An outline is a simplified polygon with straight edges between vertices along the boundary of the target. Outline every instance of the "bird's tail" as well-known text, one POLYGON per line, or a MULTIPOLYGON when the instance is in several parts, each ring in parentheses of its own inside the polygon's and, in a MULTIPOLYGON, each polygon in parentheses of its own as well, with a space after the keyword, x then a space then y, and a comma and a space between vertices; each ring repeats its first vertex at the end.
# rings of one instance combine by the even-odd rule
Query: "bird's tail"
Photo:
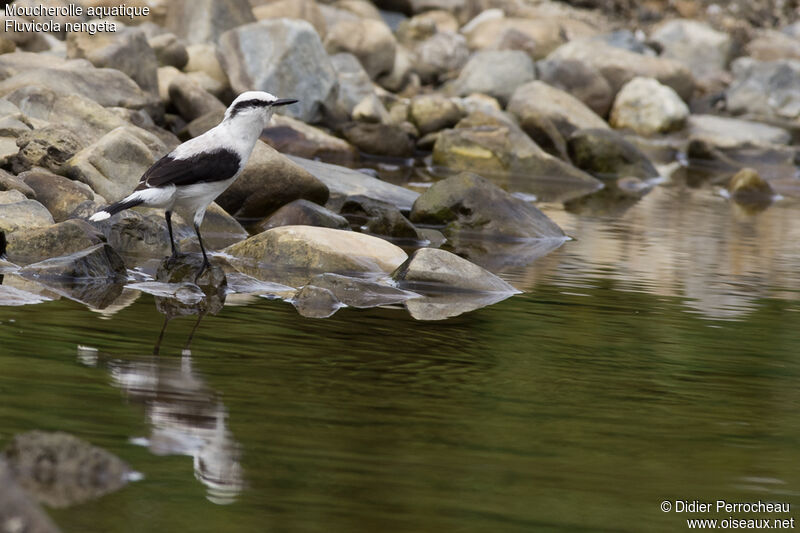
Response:
POLYGON ((133 199, 129 196, 97 212, 88 219, 93 222, 106 220, 115 214, 122 211, 142 204, 145 201, 139 198, 133 199))

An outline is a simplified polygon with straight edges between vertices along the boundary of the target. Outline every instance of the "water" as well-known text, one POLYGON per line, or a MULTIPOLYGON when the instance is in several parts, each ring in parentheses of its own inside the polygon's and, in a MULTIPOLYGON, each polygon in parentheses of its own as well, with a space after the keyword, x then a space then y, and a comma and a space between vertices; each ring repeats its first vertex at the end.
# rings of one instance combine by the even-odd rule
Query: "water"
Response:
POLYGON ((503 277, 525 292, 502 302, 443 321, 416 321, 403 308, 344 309, 325 320, 303 318, 286 302, 260 298, 232 299, 217 316, 174 318, 166 327, 158 356, 152 356, 164 319, 149 294, 125 293, 122 304, 100 314, 66 298, 29 306, 0 308, 0 445, 15 433, 33 429, 65 430, 118 454, 145 477, 118 492, 74 508, 49 511, 64 532, 215 531, 381 532, 684 531, 686 515, 660 511, 662 500, 791 502, 791 514, 692 514, 702 518, 789 518, 800 501, 800 304, 800 226, 795 199, 787 198, 761 212, 748 213, 719 196, 711 185, 693 188, 680 181, 659 186, 638 202, 594 200, 542 206, 575 239, 529 265, 515 250, 464 250, 477 262, 503 265, 503 277))

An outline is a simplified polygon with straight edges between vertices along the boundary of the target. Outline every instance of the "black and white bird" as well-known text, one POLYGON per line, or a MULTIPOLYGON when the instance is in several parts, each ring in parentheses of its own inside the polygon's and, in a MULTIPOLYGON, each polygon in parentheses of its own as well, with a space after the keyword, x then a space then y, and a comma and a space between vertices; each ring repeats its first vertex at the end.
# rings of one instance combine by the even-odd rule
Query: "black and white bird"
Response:
POLYGON ((192 219, 203 256, 203 265, 197 277, 210 266, 199 230, 208 205, 230 186, 241 173, 256 143, 271 117, 275 107, 296 103, 296 99, 279 99, 267 92, 249 91, 238 96, 228 108, 221 123, 203 134, 182 144, 152 165, 142 176, 136 189, 123 199, 99 211, 90 217, 90 221, 102 221, 121 211, 140 205, 165 209, 165 215, 173 256, 178 254, 173 235, 171 216, 174 210, 186 220, 192 219))

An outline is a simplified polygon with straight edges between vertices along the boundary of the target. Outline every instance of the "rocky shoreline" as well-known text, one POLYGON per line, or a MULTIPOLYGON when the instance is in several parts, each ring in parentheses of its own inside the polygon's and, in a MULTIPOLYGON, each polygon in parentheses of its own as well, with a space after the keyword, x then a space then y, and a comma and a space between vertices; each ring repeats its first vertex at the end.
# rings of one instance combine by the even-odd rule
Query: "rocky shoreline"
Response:
MULTIPOLYGON (((403 305, 418 319, 443 319, 508 297, 517 291, 496 275, 509 263, 529 263, 563 244, 570 237, 534 205, 534 201, 562 202, 568 210, 600 194, 608 202, 633 202, 686 169, 707 168, 724 196, 757 212, 780 196, 796 195, 795 140, 800 109, 800 26, 779 3, 733 2, 724 8, 698 1, 630 3, 520 0, 365 0, 187 1, 152 2, 149 17, 115 19, 118 31, 103 34, 6 32, 0 39, 0 268, 0 303, 13 306, 67 296, 102 310, 134 290, 213 310, 212 298, 236 293, 284 298, 306 316, 327 317, 343 306, 403 305), (300 99, 266 129, 241 178, 212 205, 201 229, 215 253, 215 269, 197 291, 176 273, 193 259, 163 269, 169 243, 162 216, 154 210, 136 209, 95 224, 86 220, 95 210, 126 195, 152 163, 180 143, 213 127, 236 94, 251 88, 300 99), (396 169, 408 169, 413 179, 384 181, 396 169), (508 244, 516 255, 503 255, 508 244)), ((197 249, 189 224, 176 220, 183 250, 197 249)), ((87 23, 86 14, 62 16, 62 22, 87 23)))

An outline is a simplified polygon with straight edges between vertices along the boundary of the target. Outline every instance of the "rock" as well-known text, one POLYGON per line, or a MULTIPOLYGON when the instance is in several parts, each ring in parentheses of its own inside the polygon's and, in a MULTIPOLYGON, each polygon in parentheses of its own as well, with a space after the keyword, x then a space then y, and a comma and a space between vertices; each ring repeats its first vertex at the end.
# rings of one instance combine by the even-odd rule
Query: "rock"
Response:
POLYGON ((314 29, 308 22, 289 19, 271 19, 238 27, 223 34, 219 41, 219 56, 234 91, 238 93, 248 90, 263 90, 282 97, 297 96, 300 100, 297 104, 283 108, 283 113, 306 122, 314 122, 322 118, 324 108, 333 106, 336 96, 336 74, 319 37, 314 29))
POLYGON ((767 180, 783 179, 796 173, 797 152, 794 147, 775 145, 761 145, 746 143, 729 147, 716 147, 698 139, 690 139, 686 151, 690 170, 701 177, 710 173, 713 177, 718 177, 720 173, 727 172, 733 173, 744 167, 751 167, 767 180))
POLYGON ((394 64, 397 43, 393 34, 386 24, 381 21, 369 19, 359 19, 350 21, 343 21, 329 28, 325 40, 325 47, 329 54, 335 54, 341 52, 348 52, 357 57, 366 71, 372 79, 391 72, 394 64))
POLYGON ((345 138, 363 152, 370 154, 393 157, 408 157, 414 154, 414 142, 400 126, 390 124, 351 122, 342 127, 342 132, 345 138))
POLYGON ((515 288, 490 272, 454 254, 443 250, 430 248, 423 248, 417 250, 401 265, 392 274, 393 279, 399 282, 401 287, 419 290, 435 288, 438 284, 441 290, 450 291, 455 290, 481 292, 493 292, 514 293, 518 292, 515 288))
POLYGON ((514 292, 472 292, 461 291, 450 293, 446 292, 427 294, 423 297, 409 300, 405 304, 408 311, 412 318, 425 321, 444 320, 500 302, 512 296, 514 292))
POLYGON ((26 200, 27 199, 25 195, 19 191, 13 190, 11 191, 4 191, 0 192, 0 205, 10 204, 26 200))
POLYGON ((18 106, 21 111, 30 118, 56 124, 75 132, 80 132, 82 142, 87 143, 96 141, 105 134, 116 128, 129 125, 125 120, 87 97, 75 94, 60 94, 50 89, 39 87, 26 87, 9 94, 6 98, 18 106))
POLYGON ((369 273, 392 272, 408 257, 400 248, 381 239, 355 232, 307 226, 283 226, 271 229, 228 247, 224 252, 240 260, 267 265, 284 270, 302 270, 310 273, 329 272, 339 273, 360 272, 369 273))
POLYGON ((606 116, 612 104, 614 95, 610 85, 597 69, 588 64, 573 60, 547 60, 537 63, 538 76, 540 80, 554 87, 567 92, 582 102, 598 115, 602 117, 606 116))
POLYGON ((353 120, 358 122, 379 123, 389 124, 390 120, 388 112, 383 104, 377 96, 374 94, 367 97, 356 105, 352 111, 352 116, 353 120))
POLYGON ((336 105, 349 116, 352 116, 353 110, 359 103, 370 97, 375 97, 375 90, 369 76, 355 56, 349 53, 338 53, 331 56, 330 60, 337 77, 339 88, 336 105))
POLYGON ((364 173, 341 166, 292 156, 288 156, 290 160, 306 170, 327 186, 331 195, 341 198, 350 196, 361 195, 377 200, 392 204, 402 211, 409 211, 419 193, 375 178, 364 173))
MULTIPOLYGON (((186 125, 179 133, 182 138, 193 138, 198 136, 218 125, 224 118, 224 111, 217 110, 207 113, 196 118, 186 125)), ((273 116, 271 123, 275 125, 276 116, 273 116)))
POLYGON ((612 179, 628 177, 645 178, 657 177, 659 173, 647 157, 634 145, 626 140, 616 132, 608 129, 587 129, 574 132, 568 139, 567 145, 569 156, 574 165, 600 179, 612 179))
POLYGON ((728 111, 734 114, 749 114, 766 118, 795 119, 800 116, 800 93, 796 90, 800 82, 800 61, 789 60, 769 61, 757 61, 743 56, 732 63, 731 68, 734 79, 725 94, 728 111))
POLYGON ((21 192, 24 196, 30 199, 36 199, 36 192, 20 178, 11 174, 4 170, 0 169, 0 191, 11 191, 13 190, 21 192))
POLYGON ((0 231, 11 232, 21 228, 35 228, 50 225, 54 223, 53 217, 45 207, 40 203, 34 200, 26 200, 28 199, 5 204, 0 204, 0 231))
POLYGON ((419 75, 423 83, 433 83, 447 79, 462 69, 469 59, 469 51, 466 40, 461 34, 450 32, 437 32, 429 37, 414 44, 411 50, 411 62, 413 70, 419 75))
POLYGON ((700 114, 690 116, 687 122, 687 130, 690 139, 701 141, 715 147, 722 148, 730 148, 752 144, 764 146, 769 145, 786 145, 791 143, 791 136, 789 132, 781 128, 760 123, 734 118, 700 114))
POLYGON ((83 32, 70 32, 67 36, 67 57, 71 59, 82 58, 89 60, 95 67, 116 69, 126 74, 143 90, 156 95, 158 88, 157 73, 158 61, 155 53, 148 43, 145 33, 139 29, 127 27, 115 32, 98 33, 94 35, 83 32))
POLYGON ((86 222, 81 220, 69 220, 49 226, 27 229, 21 229, 10 234, 8 240, 7 249, 8 259, 18 265, 25 265, 38 262, 50 258, 68 255, 105 242, 102 233, 86 222))
POLYGON ((236 218, 247 219, 260 219, 267 216, 283 205, 300 198, 321 204, 327 201, 329 194, 327 187, 309 173, 263 142, 258 142, 241 175, 216 201, 236 218))
MULTIPOLYGON (((101 228, 108 243, 116 252, 125 255, 126 260, 132 263, 141 258, 163 257, 171 252, 168 234, 163 216, 136 210, 126 210, 103 222, 95 223, 97 227, 101 228)), ((180 228, 174 219, 173 224, 176 240, 182 235, 188 234, 188 227, 180 228)), ((95 212, 98 206, 94 206, 88 211, 95 212)))
POLYGON ((124 262, 109 244, 98 244, 91 247, 69 255, 48 259, 28 265, 21 270, 21 274, 34 279, 63 279, 74 280, 101 279, 111 281, 124 281, 127 275, 124 262))
POLYGON ((118 200, 130 193, 137 185, 142 175, 155 161, 166 153, 167 149, 159 139, 138 128, 127 126, 113 130, 91 145, 83 149, 64 164, 62 173, 71 179, 82 182, 90 186, 92 190, 101 195, 110 202, 118 200))
POLYGON ((547 60, 575 60, 595 68, 604 76, 611 87, 613 95, 617 93, 624 85, 635 77, 645 77, 654 78, 661 83, 674 89, 682 99, 689 100, 694 90, 694 80, 690 71, 685 65, 673 59, 649 56, 632 52, 592 39, 576 39, 561 46, 548 56, 547 60))
MULTIPOLYGON (((561 24, 551 19, 530 19, 509 17, 491 19, 477 25, 465 32, 470 49, 480 50, 501 48, 503 41, 508 43, 509 35, 516 35, 530 41, 532 45, 529 50, 533 59, 541 59, 567 41, 567 36, 561 24)), ((577 36, 584 36, 593 35, 596 31, 577 21, 572 21, 572 25, 578 25, 584 27, 577 36)))
POLYGON ((760 61, 773 61, 785 59, 800 60, 800 40, 797 39, 778 31, 769 29, 762 29, 757 33, 755 38, 749 41, 745 47, 745 55, 760 61))
POLYGON ((5 455, 9 470, 14 478, 26 492, 51 508, 62 508, 90 501, 120 489, 128 482, 133 471, 127 464, 114 455, 70 434, 59 432, 32 431, 15 435, 6 448, 5 455))
POLYGON ((181 70, 189 62, 189 55, 185 44, 175 35, 171 33, 163 33, 148 39, 148 44, 154 51, 159 66, 171 66, 181 70))
POLYGON ((337 301, 350 307, 363 308, 369 308, 384 305, 395 305, 420 296, 415 293, 377 282, 361 278, 344 276, 332 273, 324 273, 316 276, 309 281, 307 287, 315 287, 329 291, 337 301))
POLYGON ((325 37, 327 30, 327 24, 320 8, 314 0, 279 0, 274 2, 258 5, 253 7, 253 14, 257 20, 273 19, 278 18, 301 19, 310 23, 318 33, 321 38, 325 37))
POLYGON ((224 32, 255 21, 249 0, 175 0, 169 2, 167 11, 166 26, 170 31, 190 44, 216 42, 224 32))
POLYGON ((535 67, 533 61, 524 52, 510 50, 506 51, 482 51, 473 55, 469 60, 454 83, 454 92, 462 97, 474 93, 483 93, 495 97, 503 103, 507 102, 517 87, 535 79, 535 67))
POLYGON ((728 34, 714 30, 711 26, 700 21, 683 19, 673 19, 659 25, 651 34, 650 39, 659 44, 662 50, 660 57, 676 60, 689 67, 694 77, 700 81, 719 76, 726 68, 733 51, 733 41, 728 34))
POLYGON ((22 134, 31 130, 34 127, 29 118, 24 115, 18 107, 8 100, 4 99, 0 101, 0 136, 7 136, 15 138, 22 134))
POLYGON ((405 217, 401 213, 394 205, 362 196, 353 196, 345 199, 339 211, 352 225, 362 228, 365 232, 381 236, 420 241, 425 240, 423 235, 419 233, 412 223, 405 217))
POLYGON ((335 3, 335 7, 353 14, 358 18, 363 19, 367 19, 383 21, 384 19, 381 13, 370 0, 337 0, 335 3))
MULTIPOLYGON (((37 505, 28 494, 27 495, 13 478, 4 460, 0 456, 0 486, 4 487, 0 495, 0 524, 4 524, 4 532, 21 531, 32 533, 60 533, 59 529, 42 508, 37 505)), ((0 291, 14 289, 9 287, 0 286, 0 291)), ((15 289, 11 292, 23 293, 15 289)))
POLYGON ((410 106, 408 116, 411 121, 417 128, 422 136, 423 135, 454 126, 464 115, 463 110, 451 100, 439 94, 432 94, 428 95, 422 95, 412 98, 410 106))
POLYGON ((425 191, 415 202, 409 218, 414 224, 426 224, 444 226, 443 232, 448 236, 459 233, 501 237, 507 239, 565 239, 563 231, 545 215, 533 205, 509 194, 487 180, 474 174, 466 172, 438 182, 425 191))
POLYGON ((21 135, 17 140, 19 151, 17 155, 11 158, 12 171, 18 174, 34 167, 41 167, 58 173, 66 161, 72 157, 85 146, 79 135, 67 128, 55 125, 48 125, 21 135))
POLYGON ((182 254, 165 258, 160 264, 155 276, 156 280, 163 283, 178 284, 184 284, 191 283, 200 288, 205 298, 199 302, 183 302, 173 299, 156 301, 158 310, 169 317, 182 315, 211 313, 215 314, 221 310, 224 304, 227 285, 227 280, 223 269, 215 263, 215 258, 209 258, 210 265, 198 276, 203 264, 203 256, 199 253, 194 254, 182 254))
POLYGON ((45 206, 52 215, 56 222, 61 222, 67 219, 77 206, 83 202, 94 198, 94 194, 88 186, 61 176, 40 170, 34 170, 22 173, 19 177, 35 192, 37 200, 45 206))
POLYGON ((173 103, 184 120, 189 122, 206 114, 214 112, 225 114, 226 106, 214 96, 205 90, 188 76, 183 75, 175 77, 169 84, 168 89, 169 100, 173 103))
POLYGON ((324 131, 287 116, 275 115, 270 125, 263 130, 261 139, 281 153, 312 159, 320 159, 331 162, 344 163, 349 163, 358 159, 358 151, 347 142, 324 131))
POLYGON ((197 43, 186 46, 189 57, 187 64, 183 67, 183 71, 190 74, 194 72, 200 72, 204 73, 224 86, 229 88, 229 80, 220 62, 217 57, 217 48, 214 44, 206 43, 197 43))
POLYGON ((295 307, 300 315, 309 318, 327 318, 333 315, 339 309, 345 306, 335 296, 330 290, 310 285, 304 285, 294 296, 291 300, 292 305, 295 307))
POLYGON ((743 168, 732 177, 728 185, 728 191, 730 192, 731 198, 738 202, 748 204, 769 203, 775 198, 775 192, 768 182, 762 178, 756 170, 751 168, 743 168))
POLYGON ((650 135, 658 133, 665 133, 682 128, 689 115, 689 109, 674 90, 667 86, 663 85, 654 79, 637 77, 626 84, 617 95, 612 108, 610 119, 611 125, 616 128, 628 128, 642 135, 650 135))
POLYGON ((259 233, 275 227, 301 225, 323 227, 346 230, 350 230, 350 225, 347 219, 315 203, 302 199, 298 199, 284 205, 267 218, 257 224, 257 228, 259 233))
POLYGON ((565 153, 564 140, 576 130, 593 128, 600 129, 609 128, 604 120, 597 115, 579 100, 561 90, 539 81, 533 81, 516 88, 507 107, 509 113, 517 119, 521 128, 540 146, 551 153, 561 156, 565 153))

